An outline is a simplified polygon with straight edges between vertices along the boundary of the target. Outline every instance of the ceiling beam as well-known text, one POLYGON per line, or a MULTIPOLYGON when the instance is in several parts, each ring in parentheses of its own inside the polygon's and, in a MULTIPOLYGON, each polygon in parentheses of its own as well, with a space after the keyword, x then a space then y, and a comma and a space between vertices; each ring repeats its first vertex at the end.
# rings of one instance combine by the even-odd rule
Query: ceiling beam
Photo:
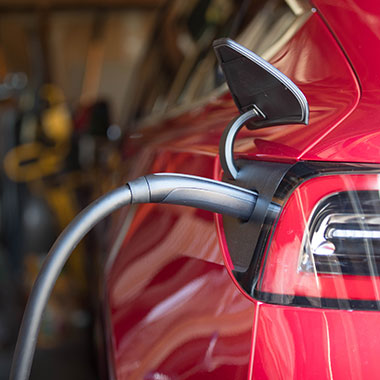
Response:
POLYGON ((15 12, 21 12, 37 10, 71 10, 90 10, 98 8, 99 9, 115 9, 146 8, 144 9, 160 8, 166 4, 168 0, 0 0, 0 13, 15 12))

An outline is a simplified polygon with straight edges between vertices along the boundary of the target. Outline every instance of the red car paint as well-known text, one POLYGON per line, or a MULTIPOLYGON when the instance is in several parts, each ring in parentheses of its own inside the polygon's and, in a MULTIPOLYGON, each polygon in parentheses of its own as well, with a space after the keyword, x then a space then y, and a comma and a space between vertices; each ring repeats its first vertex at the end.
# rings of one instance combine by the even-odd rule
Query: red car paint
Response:
POLYGON ((380 162, 379 144, 380 140, 379 133, 379 112, 378 102, 380 91, 380 74, 378 68, 378 64, 380 57, 379 43, 380 11, 377 2, 367 1, 347 1, 333 2, 317 0, 315 3, 322 15, 326 19, 332 31, 342 46, 349 60, 359 79, 361 91, 360 101, 354 111, 348 116, 346 120, 325 137, 322 141, 300 158, 305 159, 358 162, 380 162))
MULTIPOLYGON (((221 252, 226 250, 220 222, 217 226, 210 213, 175 206, 145 205, 138 208, 130 223, 124 212, 119 219, 129 228, 107 271, 106 286, 108 325, 111 340, 109 364, 117 379, 347 379, 375 378, 380 370, 380 340, 376 336, 380 322, 380 312, 315 309, 264 304, 251 299, 240 292, 224 266, 221 252)), ((294 81, 306 95, 310 106, 310 126, 275 127, 254 131, 242 131, 235 150, 242 156, 258 160, 285 161, 292 162, 303 159, 354 162, 380 162, 377 99, 380 77, 377 70, 379 39, 376 35, 380 19, 380 8, 366 0, 360 5, 348 0, 340 1, 338 6, 326 0, 315 1, 317 10, 286 46, 270 61, 294 81)), ((230 95, 226 94, 196 109, 156 125, 134 143, 141 150, 136 159, 141 164, 130 177, 152 172, 177 172, 219 178, 218 145, 222 130, 238 112, 230 95)))

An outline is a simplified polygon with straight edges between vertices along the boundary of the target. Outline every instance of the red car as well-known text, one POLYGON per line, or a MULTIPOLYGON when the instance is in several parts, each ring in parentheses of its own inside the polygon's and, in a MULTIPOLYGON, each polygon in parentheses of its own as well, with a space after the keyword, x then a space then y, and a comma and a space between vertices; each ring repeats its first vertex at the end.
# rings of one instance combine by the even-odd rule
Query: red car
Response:
MULTIPOLYGON (((238 42, 265 57, 297 86, 307 99, 308 107, 301 95, 296 97, 304 113, 300 119, 284 118, 270 125, 248 124, 239 134, 234 145, 235 158, 218 146, 223 130, 240 113, 252 111, 252 104, 241 102, 243 95, 255 96, 245 64, 249 53, 230 40, 221 40, 214 45, 232 93, 220 84, 221 73, 216 67, 211 48, 187 55, 171 87, 163 84, 164 71, 135 95, 141 100, 137 114, 154 113, 144 120, 126 144, 125 153, 129 179, 155 172, 183 173, 229 182, 256 192, 258 196, 254 212, 248 222, 192 208, 154 204, 133 206, 119 213, 113 222, 113 232, 105 268, 104 291, 104 313, 109 375, 111 379, 177 380, 186 379, 374 379, 380 372, 380 192, 380 107, 380 75, 377 66, 380 55, 380 8, 376 2, 314 0, 313 4, 290 0, 286 2, 254 3, 249 9, 251 22, 246 21, 238 42), (237 173, 229 172, 228 159, 237 173)), ((298 93, 285 79, 281 95, 270 97, 273 86, 260 92, 274 106, 288 105, 286 92, 298 93)), ((205 13, 213 38, 223 33, 209 11, 205 13)), ((183 38, 181 46, 191 47, 183 38)))
MULTIPOLYGON (((269 186, 268 195, 282 207, 278 215, 268 215, 254 226, 237 225, 229 218, 179 206, 145 205, 127 211, 118 219, 121 225, 114 237, 106 271, 105 292, 109 367, 112 379, 375 379, 380 370, 380 287, 379 272, 380 224, 379 213, 380 111, 378 106, 380 82, 378 63, 380 56, 380 7, 374 2, 316 0, 302 11, 288 28, 288 35, 271 54, 270 62, 290 78, 305 93, 310 109, 309 125, 286 125, 241 132, 235 146, 235 153, 252 172, 250 186, 254 189, 269 186), (253 267, 249 260, 236 265, 235 261, 248 252, 258 261, 253 267)), ((149 121, 134 135, 133 148, 139 149, 130 178, 153 172, 178 172, 218 179, 223 178, 218 155, 219 140, 224 128, 238 113, 230 93, 225 90, 200 101, 149 121)))

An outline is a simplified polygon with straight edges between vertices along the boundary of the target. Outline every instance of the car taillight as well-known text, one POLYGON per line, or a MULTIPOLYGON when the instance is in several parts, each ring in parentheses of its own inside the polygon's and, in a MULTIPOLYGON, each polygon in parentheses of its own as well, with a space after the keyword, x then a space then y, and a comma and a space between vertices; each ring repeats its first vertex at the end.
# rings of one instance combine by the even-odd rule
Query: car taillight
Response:
POLYGON ((255 287, 254 296, 262 301, 294 305, 320 307, 333 307, 349 309, 378 309, 380 298, 380 176, 376 174, 351 174, 347 173, 318 176, 307 180, 293 190, 284 204, 276 224, 272 229, 272 236, 268 240, 258 280, 255 287))
POLYGON ((379 191, 353 191, 341 192, 329 196, 318 204, 311 216, 306 230, 299 264, 298 271, 338 274, 367 275, 378 276, 380 267, 380 202, 379 191))

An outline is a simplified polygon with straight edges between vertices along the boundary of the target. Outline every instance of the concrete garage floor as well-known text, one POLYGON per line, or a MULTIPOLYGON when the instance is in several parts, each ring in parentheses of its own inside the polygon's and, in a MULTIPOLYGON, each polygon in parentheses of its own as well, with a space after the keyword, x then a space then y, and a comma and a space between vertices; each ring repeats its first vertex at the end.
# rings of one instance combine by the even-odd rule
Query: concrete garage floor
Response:
MULTIPOLYGON (((68 380, 97 380, 99 379, 96 373, 96 364, 92 349, 89 341, 81 332, 74 340, 56 348, 50 349, 41 349, 36 352, 30 380, 68 380)), ((0 380, 8 380, 13 350, 0 350, 0 380)))

